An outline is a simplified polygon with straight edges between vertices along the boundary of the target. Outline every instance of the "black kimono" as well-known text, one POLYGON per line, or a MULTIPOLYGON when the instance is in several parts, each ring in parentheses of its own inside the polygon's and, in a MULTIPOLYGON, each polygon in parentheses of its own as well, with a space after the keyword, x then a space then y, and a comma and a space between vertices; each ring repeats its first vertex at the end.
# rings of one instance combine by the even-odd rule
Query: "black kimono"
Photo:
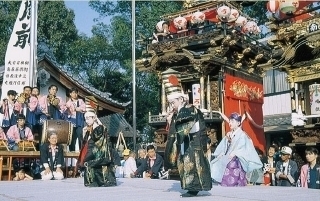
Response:
POLYGON ((41 171, 45 170, 44 164, 48 164, 51 171, 56 171, 56 168, 64 165, 64 153, 63 146, 58 144, 57 143, 55 150, 55 156, 53 160, 52 154, 52 150, 49 143, 45 143, 41 146, 40 151, 40 163, 41 171))
POLYGON ((84 165, 85 169, 84 178, 84 185, 91 187, 101 187, 116 186, 116 179, 114 171, 114 161, 112 158, 112 154, 109 146, 107 142, 107 138, 104 127, 100 125, 93 129, 93 130, 88 141, 88 147, 87 152, 84 158, 84 165))
POLYGON ((210 166, 208 161, 204 154, 204 150, 206 150, 207 140, 207 136, 205 132, 205 124, 203 116, 200 110, 191 105, 186 105, 181 108, 177 114, 173 116, 171 121, 165 153, 165 164, 169 169, 177 166, 179 171, 181 184, 181 188, 190 191, 207 191, 212 188, 212 184, 210 172, 210 166), (199 128, 194 130, 194 126, 199 128))
POLYGON ((162 166, 163 168, 163 160, 162 156, 157 153, 156 154, 156 160, 155 158, 154 163, 152 167, 151 166, 151 160, 153 160, 148 157, 146 158, 147 166, 147 171, 151 176, 152 179, 158 179, 159 177, 159 171, 160 173, 162 166))

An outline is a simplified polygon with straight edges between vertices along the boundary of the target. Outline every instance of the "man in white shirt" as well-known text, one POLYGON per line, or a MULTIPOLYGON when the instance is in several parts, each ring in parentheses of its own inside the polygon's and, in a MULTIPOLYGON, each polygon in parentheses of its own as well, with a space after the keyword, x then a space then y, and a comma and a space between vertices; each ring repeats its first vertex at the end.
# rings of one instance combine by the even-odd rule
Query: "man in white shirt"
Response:
POLYGON ((130 151, 128 157, 126 157, 124 154, 124 158, 127 158, 125 162, 124 165, 124 171, 123 169, 124 174, 124 178, 129 178, 133 177, 134 173, 137 169, 135 157, 136 156, 134 152, 132 151, 130 151))

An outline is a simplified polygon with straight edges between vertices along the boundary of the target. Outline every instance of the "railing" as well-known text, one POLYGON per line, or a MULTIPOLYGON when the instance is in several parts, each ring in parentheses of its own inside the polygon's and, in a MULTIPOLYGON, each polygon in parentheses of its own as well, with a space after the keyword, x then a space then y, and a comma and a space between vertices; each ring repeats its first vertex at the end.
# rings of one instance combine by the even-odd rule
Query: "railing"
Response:
MULTIPOLYGON (((164 125, 166 124, 166 120, 167 116, 166 114, 160 114, 158 115, 149 115, 149 124, 159 124, 164 125)), ((207 121, 222 121, 220 114, 213 112, 207 111, 209 112, 203 112, 204 119, 207 121)))

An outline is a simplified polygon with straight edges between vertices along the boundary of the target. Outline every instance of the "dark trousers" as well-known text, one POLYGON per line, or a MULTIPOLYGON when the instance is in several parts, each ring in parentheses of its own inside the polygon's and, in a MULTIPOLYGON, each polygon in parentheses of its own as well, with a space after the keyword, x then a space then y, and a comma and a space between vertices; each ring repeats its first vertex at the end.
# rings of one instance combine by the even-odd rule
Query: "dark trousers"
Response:
POLYGON ((82 146, 83 136, 83 127, 73 127, 73 131, 71 143, 69 146, 69 151, 75 151, 76 140, 78 139, 79 149, 80 150, 82 146))

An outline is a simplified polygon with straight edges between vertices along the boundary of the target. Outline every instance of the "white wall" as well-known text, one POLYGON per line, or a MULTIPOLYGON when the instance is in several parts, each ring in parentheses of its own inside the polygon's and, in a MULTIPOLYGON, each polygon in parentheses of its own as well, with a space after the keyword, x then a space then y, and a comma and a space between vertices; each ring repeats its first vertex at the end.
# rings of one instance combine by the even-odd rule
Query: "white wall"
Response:
POLYGON ((271 115, 287 113, 291 113, 291 100, 290 93, 286 93, 284 94, 276 95, 272 96, 264 97, 263 111, 263 115, 271 115))

